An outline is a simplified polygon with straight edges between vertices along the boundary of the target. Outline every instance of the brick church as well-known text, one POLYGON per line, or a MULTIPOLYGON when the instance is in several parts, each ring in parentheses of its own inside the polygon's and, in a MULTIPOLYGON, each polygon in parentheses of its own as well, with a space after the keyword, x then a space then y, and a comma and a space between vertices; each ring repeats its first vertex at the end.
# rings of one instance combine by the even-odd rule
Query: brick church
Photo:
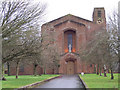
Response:
MULTIPOLYGON (((95 65, 84 62, 83 62, 78 54, 80 53, 81 47, 83 45, 84 45, 84 49, 87 42, 92 39, 92 36, 91 36, 93 32, 98 30, 105 29, 106 29, 106 22, 105 11, 103 7, 94 8, 92 19, 93 19, 92 21, 76 16, 69 14, 54 20, 46 23, 42 25, 42 27, 41 29, 43 33, 45 29, 47 32, 48 36, 51 36, 51 33, 54 32, 53 38, 55 38, 55 40, 53 44, 55 44, 55 48, 59 48, 57 50, 58 52, 61 56, 59 62, 60 65, 58 73, 59 72, 61 74, 75 74, 83 72, 86 73, 93 73, 94 71, 94 66, 95 65)), ((30 72, 29 70, 24 68, 24 72, 18 72, 21 74, 33 74, 32 67, 25 67, 30 69, 30 72)), ((47 70, 48 75, 53 73, 52 70, 47 70)), ((41 73, 43 69, 42 68, 38 68, 38 73, 41 73)))

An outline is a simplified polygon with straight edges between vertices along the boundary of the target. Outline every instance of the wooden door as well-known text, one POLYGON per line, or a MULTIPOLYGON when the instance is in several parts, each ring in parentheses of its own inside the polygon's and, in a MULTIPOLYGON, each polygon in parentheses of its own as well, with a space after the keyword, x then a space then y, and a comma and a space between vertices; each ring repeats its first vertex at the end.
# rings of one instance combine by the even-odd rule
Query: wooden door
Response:
POLYGON ((67 66, 67 74, 70 75, 74 74, 75 72, 75 71, 74 68, 75 70, 74 66, 74 62, 72 61, 68 61, 67 66))

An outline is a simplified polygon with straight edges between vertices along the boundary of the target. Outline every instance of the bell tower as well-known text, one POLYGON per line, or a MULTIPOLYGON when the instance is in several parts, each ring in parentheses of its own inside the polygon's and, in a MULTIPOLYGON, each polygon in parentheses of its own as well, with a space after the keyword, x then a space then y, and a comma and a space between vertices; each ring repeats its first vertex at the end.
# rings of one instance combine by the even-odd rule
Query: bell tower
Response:
POLYGON ((99 8, 94 8, 93 15, 93 21, 94 23, 106 26, 106 22, 105 11, 104 7, 97 7, 99 8))

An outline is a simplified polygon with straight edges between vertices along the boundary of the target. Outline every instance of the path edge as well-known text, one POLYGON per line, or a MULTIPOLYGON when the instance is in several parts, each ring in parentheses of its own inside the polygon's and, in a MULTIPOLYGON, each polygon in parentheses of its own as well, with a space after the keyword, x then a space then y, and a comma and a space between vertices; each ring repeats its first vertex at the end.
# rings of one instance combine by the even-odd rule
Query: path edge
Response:
POLYGON ((62 77, 62 75, 54 77, 52 77, 52 78, 41 81, 34 83, 24 86, 23 86, 19 88, 13 89, 16 90, 25 90, 23 89, 33 87, 39 84, 41 84, 45 82, 47 82, 56 78, 62 77))
POLYGON ((81 77, 80 79, 80 75, 78 75, 80 80, 82 81, 82 83, 84 86, 86 90, 90 90, 89 89, 87 85, 81 77))

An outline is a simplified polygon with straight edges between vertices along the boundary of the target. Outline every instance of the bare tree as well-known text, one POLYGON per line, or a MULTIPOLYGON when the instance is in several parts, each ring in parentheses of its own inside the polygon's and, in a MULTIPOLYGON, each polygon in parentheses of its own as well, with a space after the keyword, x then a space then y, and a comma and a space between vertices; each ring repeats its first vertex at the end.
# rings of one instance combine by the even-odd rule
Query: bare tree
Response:
POLYGON ((118 53, 119 63, 119 67, 118 71, 120 74, 120 0, 118 3, 118 53))
POLYGON ((44 74, 48 73, 46 72, 48 69, 52 70, 52 73, 58 73, 58 71, 60 64, 59 66, 60 55, 58 51, 60 51, 56 49, 58 49, 57 46, 55 35, 55 32, 53 28, 50 29, 52 30, 43 30, 42 33, 43 38, 44 36, 43 40, 43 44, 42 48, 44 49, 42 53, 41 52, 42 56, 41 54, 42 58, 42 68, 44 69, 43 73, 44 71, 44 74))
MULTIPOLYGON (((120 67, 120 31, 119 27, 120 19, 119 21, 120 17, 120 16, 116 10, 115 11, 113 11, 111 15, 109 15, 108 19, 109 17, 108 25, 108 30, 111 36, 110 37, 111 41, 110 39, 111 44, 110 44, 112 48, 110 49, 112 49, 112 53, 116 54, 118 58, 118 63, 120 67)), ((120 69, 118 69, 119 74, 120 73, 120 69)))
MULTIPOLYGON (((96 63, 98 67, 97 68, 97 74, 100 68, 100 77, 101 75, 101 71, 103 67, 104 71, 104 75, 106 78, 106 74, 107 66, 113 66, 111 65, 115 62, 117 62, 117 58, 115 54, 113 52, 112 41, 110 37, 111 37, 111 33, 107 32, 109 31, 103 30, 99 30, 101 31, 96 31, 94 34, 94 38, 89 42, 88 42, 86 46, 86 50, 83 51, 81 55, 86 59, 84 60, 86 60, 90 63, 96 63), (112 59, 113 58, 115 59, 112 59)), ((111 73, 111 77, 112 75, 114 73, 111 73)), ((112 70, 112 67, 109 68, 112 70)))
MULTIPOLYGON (((30 38, 28 40, 28 37, 31 37, 31 34, 36 34, 31 32, 31 27, 32 29, 37 26, 39 21, 39 25, 44 15, 45 7, 46 9, 46 4, 40 4, 42 3, 34 4, 33 4, 29 1, 9 0, 11 1, 5 2, 7 1, 3 1, 0 7, 0 15, 1 13, 0 20, 0 27, 2 31, 2 36, 3 40, 2 43, 3 47, 2 52, 3 50, 2 59, 3 66, 6 62, 10 61, 15 60, 15 58, 22 56, 30 55, 32 50, 31 47, 33 46, 34 40, 30 38)), ((38 32, 37 30, 39 29, 36 29, 37 33, 38 32)), ((34 35, 35 37, 38 35, 34 35)), ((4 70, 3 71, 4 73, 4 70)))

